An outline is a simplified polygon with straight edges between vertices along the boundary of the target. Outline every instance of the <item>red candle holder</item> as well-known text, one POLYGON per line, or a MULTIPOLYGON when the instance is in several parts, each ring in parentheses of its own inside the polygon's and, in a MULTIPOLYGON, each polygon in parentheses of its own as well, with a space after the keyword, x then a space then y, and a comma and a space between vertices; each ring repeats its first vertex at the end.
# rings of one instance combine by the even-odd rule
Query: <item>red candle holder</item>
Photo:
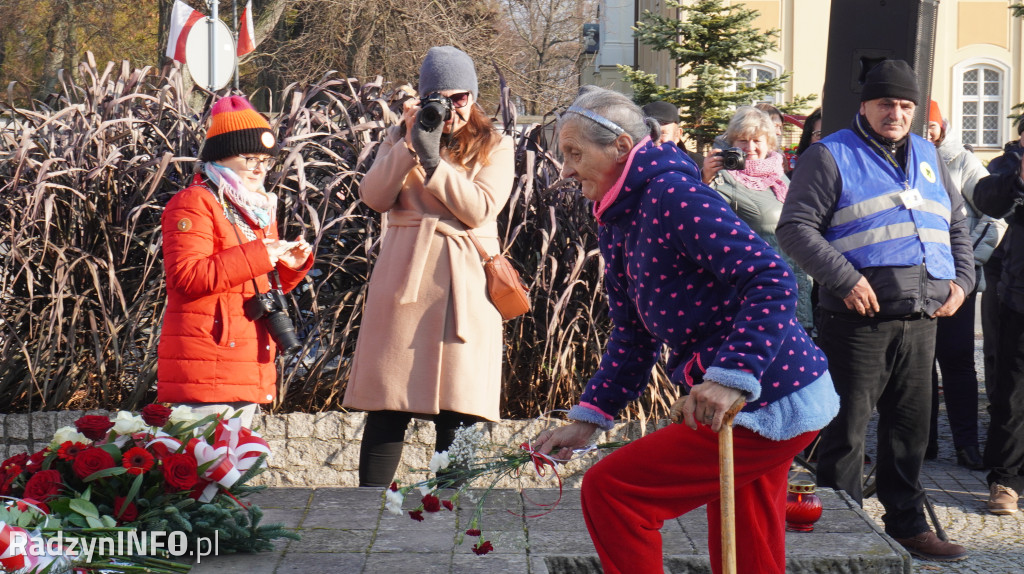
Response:
POLYGON ((815 493, 815 483, 808 480, 797 480, 789 482, 786 503, 785 519, 787 531, 804 532, 809 532, 813 530, 813 525, 822 516, 822 504, 820 499, 815 493))

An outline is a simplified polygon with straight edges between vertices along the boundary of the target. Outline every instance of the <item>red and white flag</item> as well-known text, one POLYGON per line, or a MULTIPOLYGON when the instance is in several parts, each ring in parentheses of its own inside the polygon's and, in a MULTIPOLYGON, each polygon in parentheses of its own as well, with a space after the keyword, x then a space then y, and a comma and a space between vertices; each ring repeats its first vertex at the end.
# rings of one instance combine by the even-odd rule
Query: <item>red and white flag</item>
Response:
POLYGON ((252 1, 248 1, 240 17, 238 33, 238 40, 236 53, 239 58, 255 51, 255 35, 252 14, 252 1))
POLYGON ((205 17, 201 13, 195 10, 180 0, 175 0, 170 18, 170 27, 166 56, 180 62, 185 62, 185 52, 187 37, 195 23, 205 17))

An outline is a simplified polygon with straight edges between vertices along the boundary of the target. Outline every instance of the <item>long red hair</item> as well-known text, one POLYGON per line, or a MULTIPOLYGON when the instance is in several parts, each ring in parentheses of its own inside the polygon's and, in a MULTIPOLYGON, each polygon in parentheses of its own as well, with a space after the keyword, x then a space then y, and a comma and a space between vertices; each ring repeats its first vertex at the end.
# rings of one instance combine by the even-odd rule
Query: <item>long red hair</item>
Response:
POLYGON ((465 125, 452 137, 448 149, 449 158, 465 169, 470 162, 477 160, 483 165, 488 165, 491 152, 499 142, 502 136, 494 129, 492 121, 486 117, 480 107, 474 103, 470 109, 470 114, 465 125))

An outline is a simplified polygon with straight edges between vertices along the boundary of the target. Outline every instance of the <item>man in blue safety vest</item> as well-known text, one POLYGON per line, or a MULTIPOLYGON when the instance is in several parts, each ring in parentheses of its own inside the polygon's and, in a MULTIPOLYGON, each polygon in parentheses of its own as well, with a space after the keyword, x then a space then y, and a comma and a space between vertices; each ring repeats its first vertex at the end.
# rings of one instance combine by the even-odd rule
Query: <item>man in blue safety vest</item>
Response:
POLYGON ((776 231, 783 250, 819 283, 820 333, 818 343, 827 356, 841 402, 839 415, 822 431, 817 470, 818 485, 845 490, 861 504, 866 426, 875 407, 879 410, 876 479, 878 497, 884 508, 885 531, 913 555, 928 560, 951 561, 966 558, 965 548, 939 539, 930 529, 923 511, 924 495, 919 478, 928 439, 931 403, 931 372, 934 359, 936 318, 953 315, 974 287, 974 258, 962 199, 932 144, 910 131, 915 109, 922 100, 916 76, 906 61, 886 59, 867 72, 859 110, 850 127, 828 136, 802 154, 776 231))

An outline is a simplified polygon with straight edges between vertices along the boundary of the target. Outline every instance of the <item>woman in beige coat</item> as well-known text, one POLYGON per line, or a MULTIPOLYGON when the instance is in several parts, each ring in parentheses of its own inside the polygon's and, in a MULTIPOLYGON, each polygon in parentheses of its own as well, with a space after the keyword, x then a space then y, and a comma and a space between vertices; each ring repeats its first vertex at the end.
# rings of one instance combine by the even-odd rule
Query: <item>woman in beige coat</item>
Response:
POLYGON ((461 50, 448 46, 430 48, 421 68, 419 86, 421 96, 443 95, 450 103, 449 118, 433 131, 424 124, 418 100, 407 101, 401 124, 390 129, 374 163, 360 184, 361 199, 370 207, 385 214, 386 227, 382 248, 373 270, 344 406, 368 411, 360 453, 360 486, 389 486, 400 462, 406 430, 413 417, 433 419, 437 433, 435 452, 447 450, 459 425, 499 419, 502 346, 501 317, 488 298, 481 258, 465 231, 471 228, 489 254, 499 252, 496 218, 509 199, 514 176, 514 156, 511 138, 501 136, 476 104, 477 82, 473 61, 461 50))

